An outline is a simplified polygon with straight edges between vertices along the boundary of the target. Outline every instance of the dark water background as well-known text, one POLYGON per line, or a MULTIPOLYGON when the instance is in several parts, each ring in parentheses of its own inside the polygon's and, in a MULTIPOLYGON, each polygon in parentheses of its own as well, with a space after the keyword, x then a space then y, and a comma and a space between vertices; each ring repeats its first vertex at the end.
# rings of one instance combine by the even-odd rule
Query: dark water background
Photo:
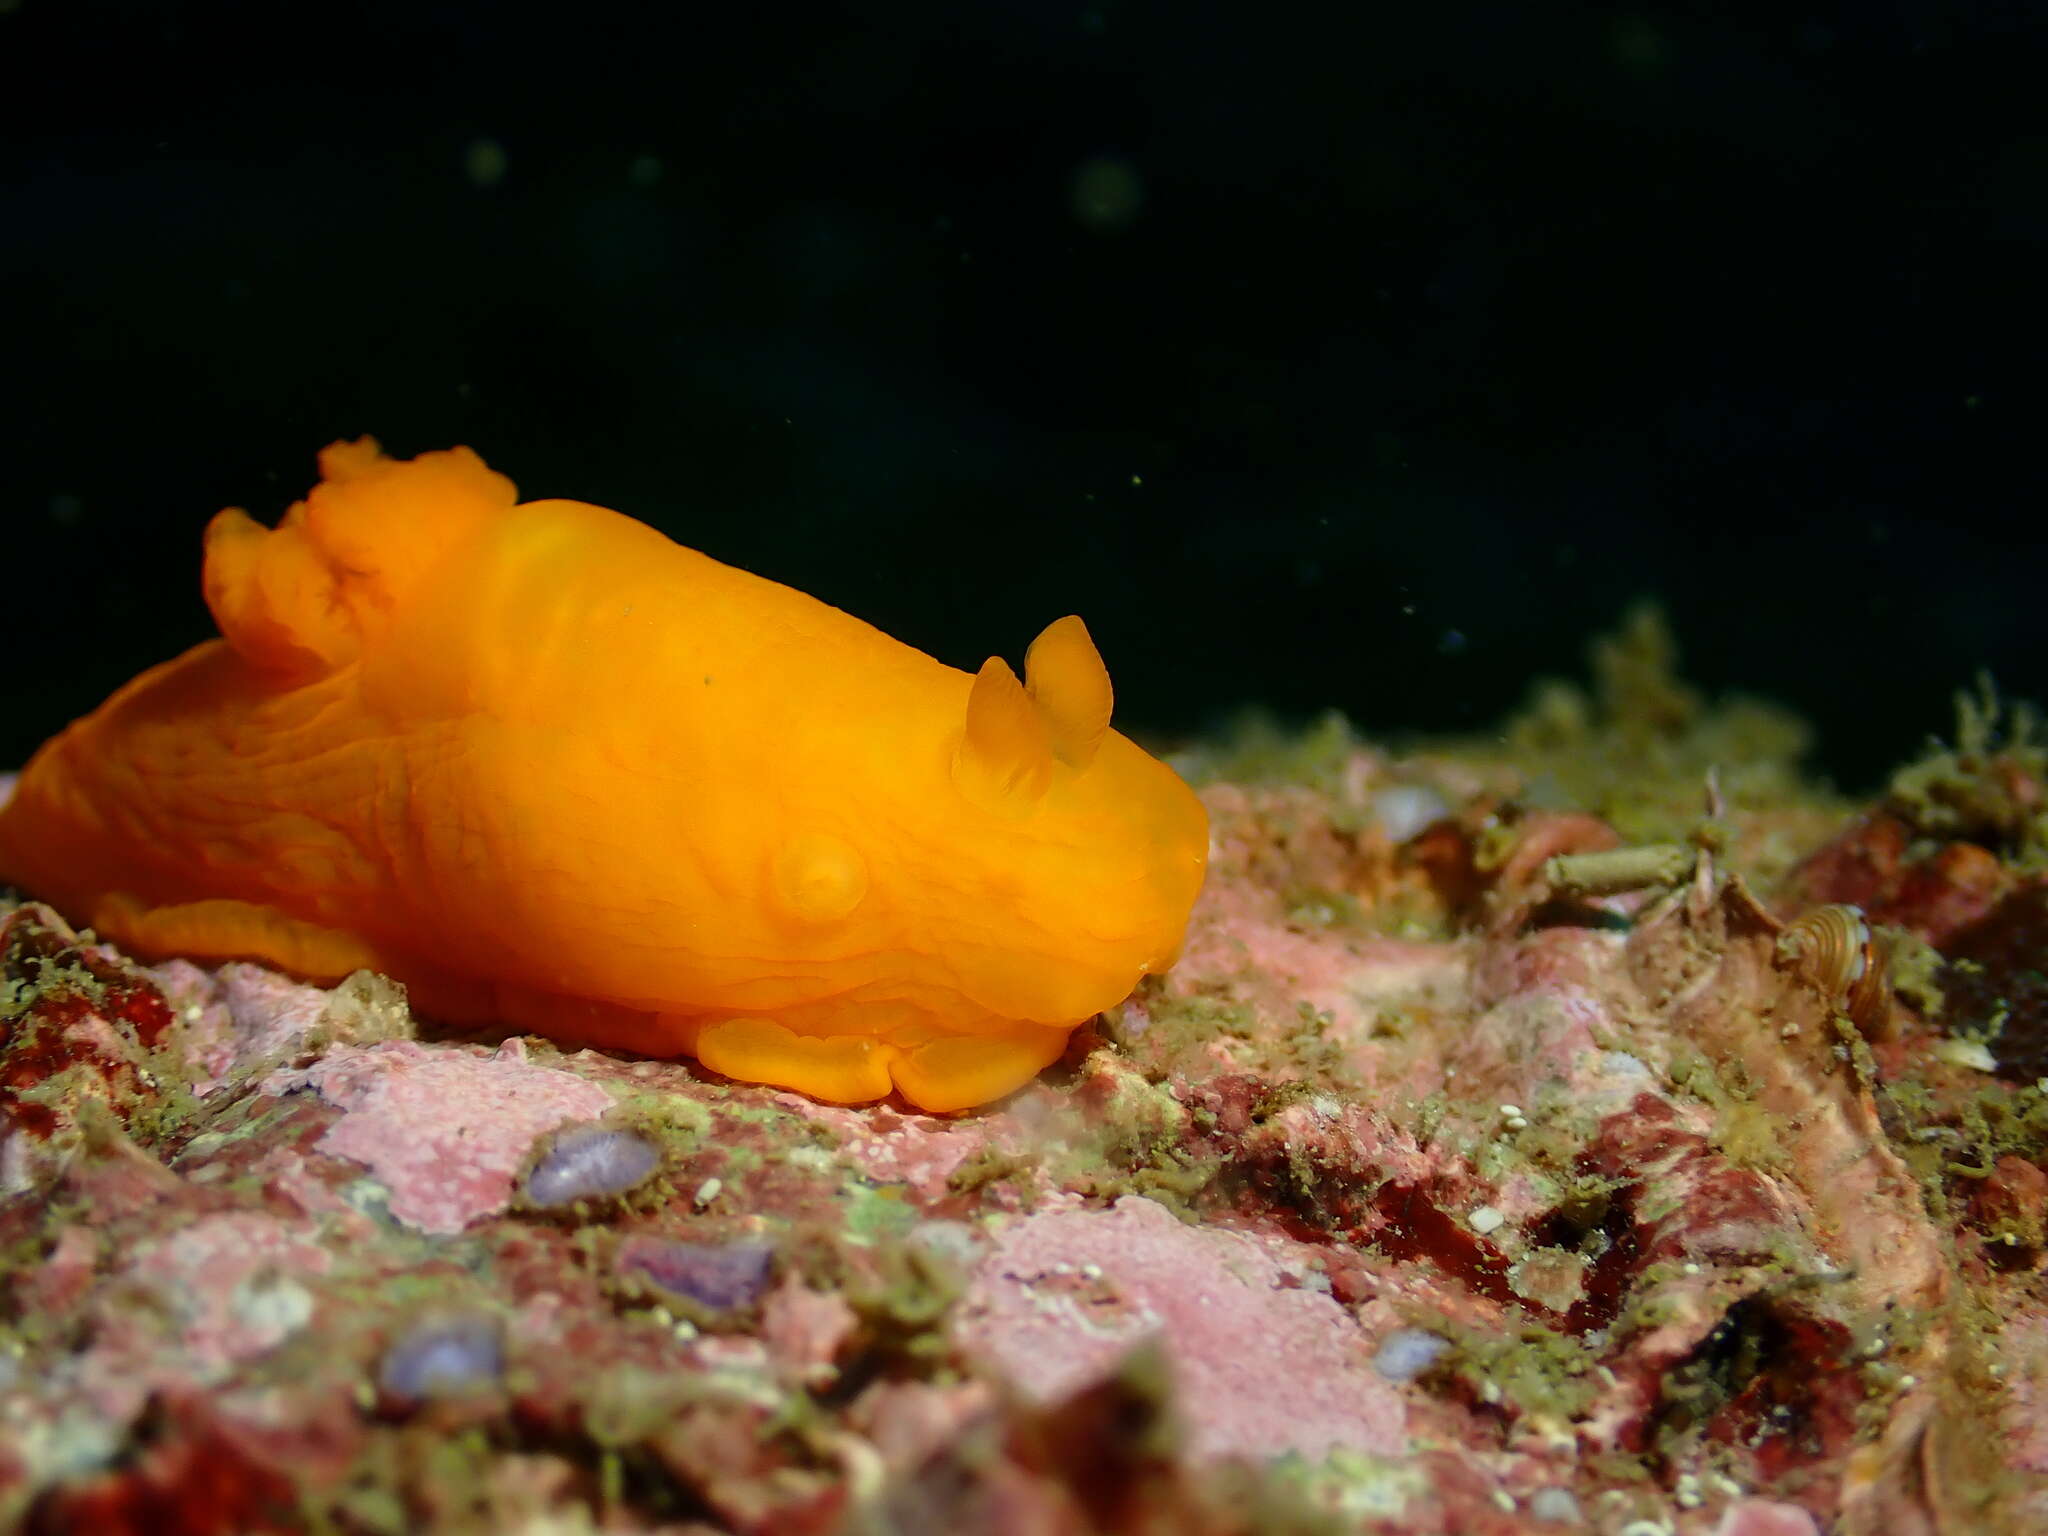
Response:
POLYGON ((467 441, 534 495, 571 495, 623 508, 716 556, 807 589, 962 667, 1021 649, 1047 619, 1081 611, 1113 667, 1124 725, 1194 732, 1245 701, 1292 713, 1339 705, 1371 732, 1472 730, 1512 710, 1535 674, 1579 671, 1584 641, 1641 594, 1662 596, 1697 682, 1777 696, 1817 722, 1825 769, 1858 786, 1949 723, 1948 692, 1987 665, 2010 693, 2045 693, 2043 289, 2048 240, 2048 6, 1927 3, 1731 6, 936 4, 741 7, 181 5, 0 0, 0 498, 9 658, 0 692, 1 765, 140 669, 210 632, 197 589, 197 530, 225 502, 271 517, 307 485, 319 444, 367 430, 400 453, 467 441))

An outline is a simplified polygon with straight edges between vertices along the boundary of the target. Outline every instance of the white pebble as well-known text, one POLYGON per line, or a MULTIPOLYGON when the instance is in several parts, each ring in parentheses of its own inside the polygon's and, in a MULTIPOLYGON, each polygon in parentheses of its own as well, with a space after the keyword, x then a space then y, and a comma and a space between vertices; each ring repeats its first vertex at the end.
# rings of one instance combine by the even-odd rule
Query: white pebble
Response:
POLYGON ((1384 831, 1393 842, 1404 843, 1432 824, 1450 815, 1449 806, 1435 790, 1422 785, 1393 785, 1378 792, 1372 799, 1373 809, 1384 831))
POLYGON ((1473 1231, 1481 1235, 1488 1235, 1502 1226, 1506 1220, 1505 1215, 1491 1206, 1481 1205, 1468 1214, 1468 1223, 1473 1231))
POLYGON ((1411 1380, 1427 1369, 1450 1347, 1448 1341, 1422 1328, 1404 1327, 1392 1331, 1382 1339, 1372 1359, 1373 1368, 1385 1380, 1400 1382, 1411 1380))
POLYGON ((1534 1493, 1528 1503, 1528 1514, 1536 1521, 1550 1524, 1577 1525, 1582 1523, 1583 1515, 1577 1500, 1568 1488, 1547 1487, 1534 1493))
POLYGON ((1950 1038, 1937 1043, 1933 1048, 1932 1054, 1951 1065, 1987 1073, 1995 1071, 1997 1066, 1996 1058, 1982 1041, 1968 1038, 1950 1038))

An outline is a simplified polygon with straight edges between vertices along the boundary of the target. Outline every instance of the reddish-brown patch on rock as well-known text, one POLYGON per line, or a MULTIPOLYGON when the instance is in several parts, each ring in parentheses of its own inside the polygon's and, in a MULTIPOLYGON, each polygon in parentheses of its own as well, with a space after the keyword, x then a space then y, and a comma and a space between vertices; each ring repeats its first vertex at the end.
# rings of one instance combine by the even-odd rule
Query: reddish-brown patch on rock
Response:
POLYGON ((1836 837, 1797 865, 1786 882, 1800 906, 1839 903, 1860 906, 1867 915, 1881 909, 1902 882, 1906 850, 1913 836, 1903 821, 1887 813, 1877 812, 1857 817, 1836 837))
POLYGON ((2012 885, 2012 877, 1992 851, 1971 842, 1948 843, 1909 868, 1894 895, 1871 915, 1876 921, 1909 928, 1937 948, 1946 948, 1958 932, 1990 912, 2012 885))
POLYGON ((1247 1101, 1236 1091, 1197 1101, 1221 1105, 1216 1143, 1231 1159, 1224 1186, 1242 1194, 1236 1208, 1250 1224, 1278 1218, 1289 1234, 1312 1241, 1355 1230, 1375 1219, 1375 1192, 1393 1180, 1414 1188, 1436 1176, 1438 1170, 1413 1142, 1381 1116, 1361 1105, 1296 1098, 1276 1106, 1247 1101))
POLYGON ((168 1394, 155 1400, 139 1432, 141 1448, 127 1465, 47 1491, 29 1510, 24 1529, 33 1536, 66 1536, 85 1531, 98 1536, 265 1536, 302 1529, 296 1484, 284 1471, 252 1458, 222 1424, 211 1401, 201 1394, 168 1394))
POLYGON ((1769 1180, 1752 1170, 1730 1164, 1698 1130, 1684 1124, 1674 1106, 1645 1093, 1626 1112, 1608 1117, 1579 1164, 1581 1172, 1612 1179, 1631 1189, 1655 1188, 1660 1216, 1632 1226, 1639 1264, 1670 1262, 1738 1264, 1764 1262, 1780 1252, 1788 1235, 1800 1231, 1803 1216, 1769 1180))
POLYGON ((2044 1242, 2048 1242, 2048 1175, 2036 1163, 2014 1155, 2001 1156, 1985 1178, 1978 1180, 1970 1201, 1970 1219, 1984 1240, 1986 1258, 1994 1264, 2010 1267, 2032 1266, 2041 1259, 2044 1242))
POLYGON ((154 1091, 142 1068, 144 1055, 158 1045, 173 1021, 168 1003, 151 983, 107 953, 80 945, 76 934, 50 909, 30 902, 0 918, 0 981, 18 989, 17 1011, 0 1018, 0 1141, 10 1129, 45 1141, 74 1126, 79 1103, 87 1097, 106 1105, 123 1121, 154 1091), (73 1093, 52 1081, 74 1068, 86 1078, 73 1093))
POLYGON ((1553 857, 1570 854, 1606 851, 1620 846, 1622 839, 1615 829, 1599 817, 1580 811, 1538 811, 1526 812, 1516 824, 1514 845, 1493 871, 1493 885, 1500 901, 1513 902, 1535 893, 1544 864, 1553 857))
POLYGON ((1605 1177, 1632 1179, 1680 1154, 1695 1151, 1703 1145, 1703 1137, 1681 1122, 1676 1108, 1658 1095, 1640 1093, 1626 1110, 1603 1119, 1583 1159, 1582 1168, 1605 1177))
POLYGON ((1455 920, 1474 911, 1487 888, 1488 880, 1478 867, 1474 838, 1459 822, 1446 818, 1430 824, 1401 847, 1400 862, 1419 873, 1448 915, 1455 920))
POLYGON ((1977 843, 1952 840, 1916 857, 1910 856, 1914 832, 1897 816, 1881 811, 1858 818, 1833 841, 1802 861, 1787 880, 1791 910, 1831 903, 1855 904, 1871 922, 1906 928, 1936 948, 1946 950, 1954 934, 1988 914, 2014 882, 1995 853, 1977 843))
POLYGON ((684 1404, 647 1436, 646 1449, 656 1463, 719 1522, 715 1528, 772 1536, 823 1536, 839 1527, 848 1495, 844 1480, 796 1464, 782 1438, 772 1432, 766 1407, 729 1400, 684 1404))
POLYGON ((1357 1235, 1397 1262, 1428 1261, 1446 1276, 1456 1279, 1477 1294, 1503 1307, 1518 1302, 1508 1280, 1510 1261, 1494 1245, 1480 1238, 1426 1189, 1391 1182, 1379 1190, 1371 1204, 1376 1218, 1357 1235))
POLYGON ((1793 1491, 1804 1482, 1821 1510, 1833 1508, 1833 1491, 1789 1475, 1824 1464, 1829 1484, 1839 1472, 1839 1461, 1856 1443, 1858 1414, 1868 1397, 1851 1352, 1853 1337, 1844 1325, 1797 1306, 1775 1305, 1760 1298, 1736 1305, 1704 1349, 1727 1374, 1728 1400, 1706 1423, 1707 1438, 1722 1444, 1743 1447, 1753 1455, 1762 1478, 1793 1491))

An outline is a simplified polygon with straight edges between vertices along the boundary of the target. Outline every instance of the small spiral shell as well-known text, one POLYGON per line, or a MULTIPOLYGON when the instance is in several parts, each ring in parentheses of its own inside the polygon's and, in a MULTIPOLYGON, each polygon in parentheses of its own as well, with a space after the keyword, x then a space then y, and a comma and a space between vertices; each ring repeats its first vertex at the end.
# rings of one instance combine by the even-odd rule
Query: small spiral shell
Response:
POLYGON ((1777 942, 1778 954, 1827 997, 1867 1036, 1879 1032, 1887 1021, 1890 990, 1888 975, 1889 943, 1880 935, 1874 934, 1860 909, 1851 905, 1828 905, 1809 911, 1785 927, 1777 942))

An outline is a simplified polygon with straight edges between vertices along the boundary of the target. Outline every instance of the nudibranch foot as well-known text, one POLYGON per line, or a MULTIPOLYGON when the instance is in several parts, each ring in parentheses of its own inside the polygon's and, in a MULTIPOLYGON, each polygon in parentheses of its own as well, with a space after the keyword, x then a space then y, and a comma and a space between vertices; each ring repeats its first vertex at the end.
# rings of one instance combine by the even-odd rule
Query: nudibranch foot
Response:
POLYGON ((107 893, 91 909, 88 921, 95 933, 146 959, 176 956, 207 963, 251 959, 299 975, 333 983, 359 969, 388 970, 375 950, 354 935, 292 917, 262 904, 227 898, 213 898, 151 907, 125 891, 107 893))
POLYGON ((819 1036, 800 1034, 765 1018, 733 1018, 702 1027, 695 1042, 695 1055, 704 1066, 734 1080, 790 1089, 825 1102, 848 1104, 872 1102, 896 1090, 917 1109, 940 1114, 991 1102, 1024 1085, 1063 1054, 1071 1029, 1017 1021, 995 1031, 944 1036, 907 1048, 862 1035, 819 1036))
POLYGON ((954 1035, 938 1038, 908 1051, 890 1065, 891 1076, 904 1097, 919 1108, 932 1112, 946 1112, 991 1102, 1021 1087, 1064 1054, 1072 1029, 1017 1021, 997 1032, 954 1035))
POLYGON ((756 1018, 732 1018, 701 1028, 697 1041, 697 1057, 705 1067, 739 1081, 788 1088, 826 1102, 844 1104, 866 1103, 884 1097, 893 1089, 890 1065, 898 1050, 884 1041, 864 1036, 805 1036, 772 1021, 756 1018))

